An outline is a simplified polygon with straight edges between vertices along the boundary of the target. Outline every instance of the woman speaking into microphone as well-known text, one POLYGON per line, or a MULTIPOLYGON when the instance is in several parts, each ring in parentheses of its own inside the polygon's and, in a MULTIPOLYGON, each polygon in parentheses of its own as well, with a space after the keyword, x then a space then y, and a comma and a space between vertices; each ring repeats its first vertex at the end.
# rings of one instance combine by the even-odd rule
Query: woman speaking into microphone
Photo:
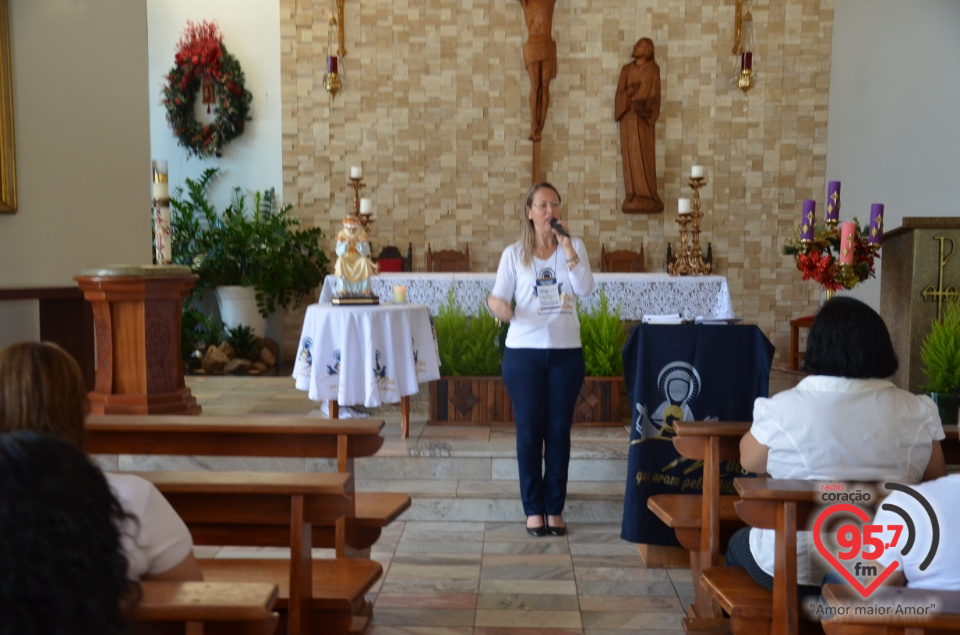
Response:
POLYGON ((585 371, 576 299, 593 291, 594 281, 583 241, 570 235, 562 219, 562 201, 557 188, 546 182, 532 186, 525 200, 519 241, 508 246, 502 253, 493 290, 487 300, 489 310, 499 320, 509 324, 502 367, 503 380, 513 404, 517 442, 517 455, 522 506, 527 517, 525 530, 532 536, 564 535, 567 527, 562 517, 565 503, 571 443, 570 436, 576 402, 584 380, 585 371))

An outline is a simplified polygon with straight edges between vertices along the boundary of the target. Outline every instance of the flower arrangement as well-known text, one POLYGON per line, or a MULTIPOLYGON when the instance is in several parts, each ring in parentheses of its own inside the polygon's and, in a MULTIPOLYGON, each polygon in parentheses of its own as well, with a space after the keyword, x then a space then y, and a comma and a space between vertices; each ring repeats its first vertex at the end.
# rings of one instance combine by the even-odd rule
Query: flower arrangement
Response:
POLYGON ((222 37, 217 26, 208 22, 197 24, 188 21, 184 33, 178 43, 174 66, 168 74, 162 90, 162 101, 167 111, 167 119, 180 145, 199 158, 219 155, 224 144, 242 134, 248 119, 252 94, 244 88, 244 76, 237 59, 228 53, 222 42, 222 37), (215 105, 215 119, 212 124, 202 125, 194 116, 194 103, 202 85, 215 105))
POLYGON ((874 261, 878 257, 882 238, 883 204, 872 204, 869 229, 865 232, 856 218, 851 221, 839 223, 840 184, 837 180, 829 183, 826 222, 817 223, 815 217, 815 201, 804 200, 801 222, 794 230, 792 238, 786 241, 782 252, 794 256, 797 269, 801 272, 803 280, 815 280, 829 294, 842 289, 852 289, 865 280, 875 276, 874 261))
POLYGON ((801 240, 800 235, 800 228, 795 228, 793 238, 784 245, 784 253, 795 257, 797 269, 801 272, 803 280, 815 280, 824 290, 833 291, 844 289, 852 289, 865 280, 875 276, 874 259, 879 257, 873 245, 869 243, 868 234, 861 229, 856 217, 853 222, 852 243, 853 258, 851 263, 841 263, 839 258, 841 249, 841 232, 839 228, 831 227, 824 223, 814 225, 813 240, 801 240))

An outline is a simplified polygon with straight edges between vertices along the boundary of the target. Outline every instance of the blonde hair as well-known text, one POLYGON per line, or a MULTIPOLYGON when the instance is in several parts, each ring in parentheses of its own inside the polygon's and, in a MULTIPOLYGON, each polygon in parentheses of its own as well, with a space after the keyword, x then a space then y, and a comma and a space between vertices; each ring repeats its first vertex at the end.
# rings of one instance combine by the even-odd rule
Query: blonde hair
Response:
POLYGON ((55 344, 48 342, 24 342, 0 350, 0 432, 4 433, 19 430, 28 430, 57 437, 83 449, 85 432, 84 423, 90 408, 90 404, 81 370, 72 356, 55 344))
POLYGON ((527 215, 528 210, 532 207, 534 197, 539 190, 544 189, 549 189, 557 195, 559 201, 562 203, 562 198, 556 188, 551 184, 547 182, 539 182, 531 187, 528 191, 525 201, 523 212, 521 228, 521 261, 524 266, 530 266, 532 263, 533 255, 536 244, 536 237, 533 222, 527 215))

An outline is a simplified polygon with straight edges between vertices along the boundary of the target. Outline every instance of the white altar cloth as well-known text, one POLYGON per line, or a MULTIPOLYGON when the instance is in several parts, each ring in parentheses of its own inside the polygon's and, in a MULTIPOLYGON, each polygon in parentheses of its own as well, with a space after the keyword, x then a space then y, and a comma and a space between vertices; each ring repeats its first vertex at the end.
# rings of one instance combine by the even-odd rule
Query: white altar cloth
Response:
POLYGON ((421 304, 358 306, 337 306, 322 303, 308 306, 305 317, 293 373, 297 389, 307 391, 310 399, 316 401, 333 400, 344 406, 361 405, 372 407, 401 402, 401 398, 416 394, 419 385, 439 378, 439 361, 428 308, 421 304))
MULTIPOLYGON (((596 284, 593 293, 579 299, 580 307, 591 311, 598 305, 600 288, 604 290, 611 308, 621 307, 621 320, 640 321, 644 315, 659 315, 678 314, 689 321, 699 317, 710 319, 730 319, 735 317, 727 280, 724 276, 671 276, 665 273, 594 273, 596 284)), ((436 315, 438 307, 445 303, 449 290, 453 287, 457 303, 467 313, 474 314, 481 310, 495 280, 495 273, 406 273, 384 273, 371 278, 371 287, 382 303, 393 302, 393 285, 406 285, 407 301, 428 305, 432 315, 436 315)), ((319 300, 321 305, 329 305, 335 293, 335 276, 326 276, 319 300)))

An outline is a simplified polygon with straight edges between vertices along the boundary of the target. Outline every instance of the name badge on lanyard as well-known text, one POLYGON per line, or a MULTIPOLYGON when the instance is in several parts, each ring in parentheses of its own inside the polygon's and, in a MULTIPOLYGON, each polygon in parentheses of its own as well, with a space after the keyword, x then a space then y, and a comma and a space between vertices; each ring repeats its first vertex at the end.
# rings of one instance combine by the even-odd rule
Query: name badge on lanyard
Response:
POLYGON ((554 271, 548 268, 538 271, 536 285, 537 307, 539 315, 558 313, 562 305, 562 300, 558 283, 554 271))

